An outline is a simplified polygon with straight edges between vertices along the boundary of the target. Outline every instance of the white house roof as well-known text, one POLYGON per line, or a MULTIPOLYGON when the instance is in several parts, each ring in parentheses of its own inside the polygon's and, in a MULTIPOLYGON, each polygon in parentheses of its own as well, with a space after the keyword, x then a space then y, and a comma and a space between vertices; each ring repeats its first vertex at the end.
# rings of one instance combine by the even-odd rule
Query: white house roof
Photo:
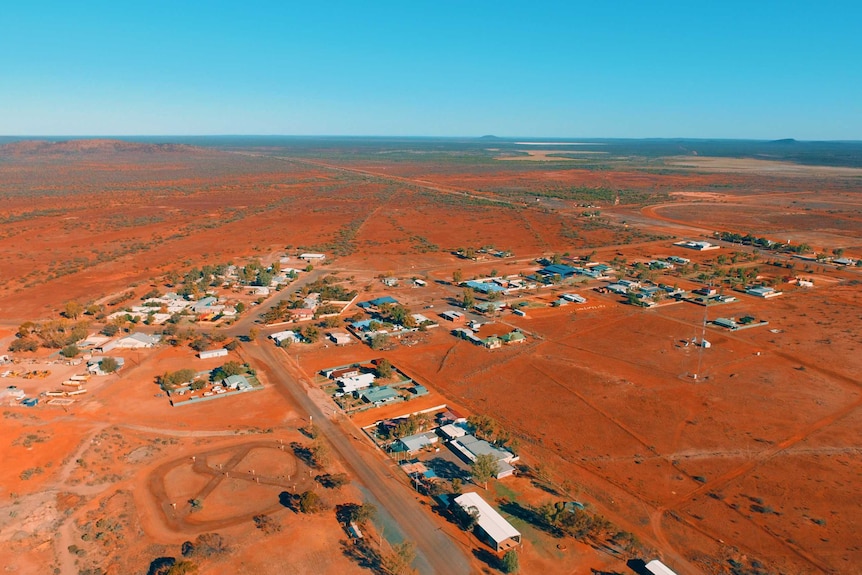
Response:
POLYGON ((653 560, 646 564, 646 569, 655 575, 676 575, 676 573, 665 565, 659 560, 653 560))
POLYGON ((511 538, 518 538, 521 534, 512 525, 487 503, 483 500, 479 494, 475 492, 467 492, 455 498, 454 501, 461 507, 465 509, 470 507, 474 507, 479 511, 478 522, 479 527, 493 540, 499 544, 511 538))

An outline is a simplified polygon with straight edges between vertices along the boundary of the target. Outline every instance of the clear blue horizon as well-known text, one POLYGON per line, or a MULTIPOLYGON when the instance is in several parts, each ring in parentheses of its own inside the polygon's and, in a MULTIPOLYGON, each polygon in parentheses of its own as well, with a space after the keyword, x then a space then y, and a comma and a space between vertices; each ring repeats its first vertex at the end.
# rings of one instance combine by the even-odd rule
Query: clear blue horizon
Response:
POLYGON ((862 77, 857 73, 862 41, 858 28, 862 7, 852 2, 725 2, 713 4, 620 1, 613 3, 553 2, 530 7, 506 1, 492 3, 322 2, 311 5, 277 2, 138 3, 94 2, 71 3, 48 1, 4 4, 0 24, 6 49, 0 52, 0 135, 105 136, 245 135, 506 137, 597 138, 682 138, 836 140, 862 140, 862 77))

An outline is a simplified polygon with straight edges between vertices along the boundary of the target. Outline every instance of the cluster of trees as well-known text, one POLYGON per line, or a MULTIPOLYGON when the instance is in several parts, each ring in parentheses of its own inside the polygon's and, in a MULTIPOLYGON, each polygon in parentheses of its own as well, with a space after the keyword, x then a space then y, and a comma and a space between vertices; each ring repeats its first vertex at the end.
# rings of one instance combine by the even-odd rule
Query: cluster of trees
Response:
POLYGON ((386 428, 386 434, 389 439, 399 439, 403 437, 407 437, 427 430, 433 428, 433 422, 430 415, 426 413, 415 413, 406 417, 400 418, 395 426, 390 428, 386 428))
POLYGON ((192 383, 195 378, 196 372, 194 369, 186 368, 171 372, 167 372, 157 377, 157 383, 164 391, 169 391, 177 387, 188 383, 192 383))
POLYGON ((302 295, 307 295, 311 293, 319 293, 321 300, 342 301, 347 301, 353 299, 359 292, 348 290, 342 286, 337 284, 344 280, 334 275, 328 275, 303 287, 301 291, 302 295))
POLYGON ((468 425, 474 430, 474 434, 479 438, 491 442, 500 447, 505 446, 513 452, 517 449, 518 445, 517 439, 512 437, 511 433, 490 416, 484 415, 472 415, 467 418, 468 425))
POLYGON ((583 541, 590 539, 597 541, 611 532, 616 533, 613 524, 599 514, 592 514, 585 510, 575 506, 567 506, 565 502, 558 502, 544 504, 535 511, 548 528, 562 535, 570 536, 576 539, 583 541))
POLYGON ((400 304, 392 304, 384 303, 379 308, 377 315, 383 322, 395 325, 400 325, 406 328, 411 328, 416 326, 416 322, 407 308, 400 304))
POLYGON ((39 323, 27 322, 20 325, 16 333, 16 338, 10 345, 9 350, 13 352, 36 351, 40 346, 53 349, 62 349, 86 338, 89 328, 89 323, 85 321, 71 321, 63 319, 39 323))
POLYGON ((805 243, 794 246, 773 241, 763 237, 757 237, 749 233, 744 235, 732 232, 725 231, 716 234, 721 240, 733 243, 738 243, 744 245, 751 245, 759 248, 787 253, 794 253, 801 254, 811 252, 811 246, 805 243))

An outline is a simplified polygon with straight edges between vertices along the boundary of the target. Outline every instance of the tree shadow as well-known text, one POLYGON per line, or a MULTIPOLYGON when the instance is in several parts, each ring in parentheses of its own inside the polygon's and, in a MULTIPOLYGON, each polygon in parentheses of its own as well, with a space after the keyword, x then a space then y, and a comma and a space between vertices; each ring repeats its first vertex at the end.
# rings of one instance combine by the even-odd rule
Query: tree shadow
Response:
POLYGON ((159 557, 151 561, 149 568, 148 567, 147 575, 160 575, 168 571, 176 562, 176 558, 172 557, 168 557, 159 557))
POLYGON ((457 478, 462 480, 468 478, 468 473, 457 464, 441 457, 436 457, 424 463, 426 466, 433 471, 439 477, 449 480, 457 478))
POLYGON ((633 572, 639 575, 652 575, 650 571, 646 568, 646 564, 643 560, 639 559, 629 559, 626 564, 633 572))
POLYGON ((501 570, 501 561, 499 557, 485 548, 478 549, 474 549, 472 553, 475 558, 492 569, 497 570, 501 570))
POLYGON ((550 525, 533 509, 525 507, 514 501, 506 501, 499 506, 501 510, 528 523, 536 528, 549 534, 557 538, 562 538, 564 535, 560 530, 550 525))
POLYGON ((297 442, 292 442, 290 446, 296 456, 301 460, 308 466, 313 468, 316 467, 314 457, 310 449, 307 447, 297 442))
POLYGON ((300 511, 298 506, 299 500, 299 496, 295 494, 286 491, 282 491, 279 495, 279 503, 283 506, 297 513, 300 511))
POLYGON ((372 545, 368 544, 362 540, 340 540, 339 543, 342 554, 356 563, 362 568, 373 570, 377 570, 380 565, 380 558, 378 554, 374 549, 372 545))

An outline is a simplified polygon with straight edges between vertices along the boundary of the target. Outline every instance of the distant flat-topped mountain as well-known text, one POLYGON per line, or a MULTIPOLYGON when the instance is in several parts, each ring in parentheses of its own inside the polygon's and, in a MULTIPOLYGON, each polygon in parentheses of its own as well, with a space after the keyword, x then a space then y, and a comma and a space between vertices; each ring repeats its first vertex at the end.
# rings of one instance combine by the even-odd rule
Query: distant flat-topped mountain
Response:
POLYGON ((796 139, 790 138, 786 138, 784 139, 780 139, 771 141, 770 143, 773 144, 794 144, 798 143, 796 139))
POLYGON ((73 139, 61 141, 35 140, 24 140, 0 146, 0 155, 15 156, 77 155, 90 154, 141 153, 147 154, 162 153, 186 153, 200 151, 200 149, 192 146, 177 144, 161 144, 141 143, 110 139, 73 139))

